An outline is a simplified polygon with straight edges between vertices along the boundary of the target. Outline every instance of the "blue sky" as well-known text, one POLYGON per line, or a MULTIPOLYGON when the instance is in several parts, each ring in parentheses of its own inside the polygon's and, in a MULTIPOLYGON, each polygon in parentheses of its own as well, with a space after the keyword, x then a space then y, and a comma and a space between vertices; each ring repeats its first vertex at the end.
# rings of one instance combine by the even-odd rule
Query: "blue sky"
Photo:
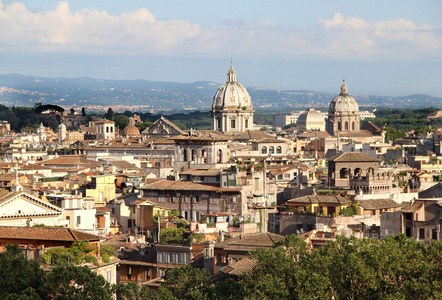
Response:
POLYGON ((407 1, 357 1, 331 0, 315 1, 256 1, 199 1, 88 0, 62 1, 40 0, 12 1, 0 0, 0 72, 52 77, 88 77, 118 79, 143 79, 165 81, 189 82, 202 80, 224 83, 232 56, 238 79, 243 85, 277 89, 303 89, 338 93, 343 76, 348 84, 350 94, 399 96, 421 92, 442 97, 442 1, 435 0, 407 1))

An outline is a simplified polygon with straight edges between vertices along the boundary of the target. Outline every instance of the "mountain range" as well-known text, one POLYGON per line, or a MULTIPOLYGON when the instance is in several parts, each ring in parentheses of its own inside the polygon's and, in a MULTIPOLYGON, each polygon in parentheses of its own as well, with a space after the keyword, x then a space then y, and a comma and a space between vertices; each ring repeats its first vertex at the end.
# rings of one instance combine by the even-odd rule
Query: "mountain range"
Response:
MULTIPOLYGON (((142 111, 193 110, 210 110, 213 97, 221 83, 202 81, 188 83, 166 82, 142 80, 121 80, 97 79, 84 77, 78 78, 50 78, 12 74, 0 75, 0 103, 9 107, 14 106, 32 106, 36 103, 61 105, 66 108, 85 107, 100 110, 100 107, 112 107, 118 111, 128 109, 142 111)), ((328 107, 329 103, 337 94, 303 90, 275 90, 256 87, 247 87, 255 109, 287 109, 295 110, 310 107, 328 107)), ((361 107, 384 108, 402 108, 441 107, 442 98, 423 94, 417 94, 401 97, 390 97, 371 95, 352 95, 361 107)))

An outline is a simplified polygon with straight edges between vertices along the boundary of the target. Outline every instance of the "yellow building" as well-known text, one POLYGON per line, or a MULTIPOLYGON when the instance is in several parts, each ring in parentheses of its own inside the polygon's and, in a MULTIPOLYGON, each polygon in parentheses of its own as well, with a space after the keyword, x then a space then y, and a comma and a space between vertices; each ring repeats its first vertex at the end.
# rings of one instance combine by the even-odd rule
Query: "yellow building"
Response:
POLYGON ((351 205, 352 201, 348 198, 340 196, 334 195, 311 195, 288 200, 285 206, 289 207, 289 208, 301 213, 303 212, 316 213, 327 215, 339 214, 342 209, 346 208, 351 205))
POLYGON ((104 174, 106 175, 91 176, 91 182, 86 190, 86 196, 94 197, 96 205, 104 205, 111 200, 115 199, 115 176, 112 174, 104 174))

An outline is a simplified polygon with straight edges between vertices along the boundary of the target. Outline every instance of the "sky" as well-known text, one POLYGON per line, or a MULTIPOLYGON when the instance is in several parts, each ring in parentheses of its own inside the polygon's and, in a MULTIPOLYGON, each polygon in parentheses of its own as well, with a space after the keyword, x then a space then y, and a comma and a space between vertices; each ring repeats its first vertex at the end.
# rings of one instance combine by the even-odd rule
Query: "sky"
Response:
POLYGON ((250 0, 233 1, 191 0, 93 0, 58 1, 48 0, 30 0, 16 1, 0 0, 0 74, 16 73, 44 77, 90 77, 104 79, 145 79, 155 81, 191 82, 202 80, 224 83, 232 60, 239 81, 242 85, 274 89, 309 90, 338 93, 344 77, 350 94, 363 95, 402 96, 419 93, 442 96, 442 0, 372 0, 368 1, 356 0, 276 0, 272 1, 250 0))

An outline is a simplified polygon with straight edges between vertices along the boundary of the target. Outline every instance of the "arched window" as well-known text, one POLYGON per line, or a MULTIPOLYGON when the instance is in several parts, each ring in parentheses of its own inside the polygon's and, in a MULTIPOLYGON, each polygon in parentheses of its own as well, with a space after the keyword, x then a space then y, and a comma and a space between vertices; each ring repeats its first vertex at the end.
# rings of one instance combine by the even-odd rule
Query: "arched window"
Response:
POLYGON ((340 171, 340 178, 342 179, 349 178, 347 177, 348 173, 347 175, 348 171, 347 168, 342 168, 340 171))
POLYGON ((106 126, 106 133, 109 133, 109 128, 110 127, 106 126))
POLYGON ((222 151, 220 148, 217 152, 217 163, 221 163, 222 161, 222 151))
POLYGON ((249 121, 247 118, 245 121, 245 128, 247 129, 249 126, 249 121))
POLYGON ((183 151, 183 161, 186 162, 187 160, 187 151, 185 148, 183 151))
POLYGON ((262 154, 267 154, 267 148, 268 147, 264 146, 262 148, 262 154))
POLYGON ((355 122, 353 120, 352 125, 352 130, 355 130, 355 122))
POLYGON ((338 131, 341 131, 342 129, 341 123, 339 120, 338 125, 338 131))
POLYGON ((349 129, 349 125, 347 121, 345 123, 345 130, 347 131, 349 129))
POLYGON ((281 146, 277 146, 276 151, 277 154, 281 154, 282 152, 282 147, 281 146))
POLYGON ((357 176, 360 174, 362 175, 362 169, 358 168, 357 167, 354 171, 354 175, 357 176))
POLYGON ((274 148, 275 147, 271 146, 269 148, 269 154, 274 154, 274 148))

